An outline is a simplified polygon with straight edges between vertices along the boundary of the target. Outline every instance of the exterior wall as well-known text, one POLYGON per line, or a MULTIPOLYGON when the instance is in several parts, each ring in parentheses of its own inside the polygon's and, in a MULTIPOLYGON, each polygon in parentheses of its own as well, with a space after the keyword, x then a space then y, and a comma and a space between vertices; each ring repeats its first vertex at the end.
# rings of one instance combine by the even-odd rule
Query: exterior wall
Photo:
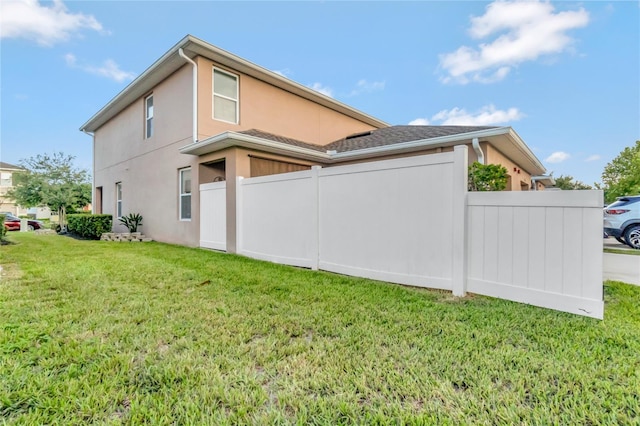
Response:
POLYGON ((13 200, 6 197, 5 195, 9 190, 13 188, 13 174, 18 172, 14 169, 0 169, 0 173, 5 177, 8 175, 11 177, 12 183, 11 185, 4 185, 0 182, 0 212, 8 212, 16 216, 27 215, 27 209, 22 208, 16 204, 13 200))
MULTIPOLYGON (((212 181, 217 173, 201 165, 216 160, 224 160, 227 185, 227 214, 228 250, 234 251, 235 231, 235 176, 250 176, 250 151, 235 148, 199 157, 180 154, 178 150, 192 141, 192 66, 186 64, 144 96, 137 100, 96 131, 94 137, 94 189, 101 187, 103 214, 114 214, 116 209, 115 184, 121 181, 123 190, 122 214, 139 213, 144 217, 143 228, 145 233, 156 240, 195 246, 199 243, 199 216, 200 206, 198 184, 212 181), (178 169, 191 166, 192 192, 192 221, 180 221, 178 209, 178 169), (145 140, 145 97, 152 94, 154 98, 153 136, 145 140)), ((240 124, 234 124, 212 119, 212 88, 213 62, 198 56, 198 140, 227 131, 241 131, 253 128, 313 143, 326 144, 347 134, 374 129, 373 127, 248 76, 239 74, 239 88, 240 124)), ((290 158, 259 153, 262 157, 311 165, 315 163, 290 158)), ((114 231, 121 231, 125 228, 115 220, 114 231)))
MULTIPOLYGON (((186 65, 153 89, 154 101, 154 135, 148 139, 144 138, 145 120, 144 97, 140 98, 95 132, 94 137, 94 188, 102 186, 102 211, 106 214, 115 214, 116 203, 115 184, 122 181, 123 195, 123 214, 139 213, 144 217, 142 230, 152 238, 157 240, 194 246, 198 245, 198 210, 193 201, 197 194, 197 158, 179 154, 178 149, 192 141, 192 75, 190 66, 186 65), (178 217, 179 178, 178 169, 192 166, 192 217, 191 221, 180 221, 178 217)), ((115 220, 114 231, 124 231, 124 227, 115 220)))
POLYGON ((198 66, 198 140, 204 139, 228 130, 241 131, 253 128, 315 144, 324 145, 350 134, 375 129, 375 127, 359 121, 281 89, 246 75, 242 75, 230 69, 218 66, 206 58, 199 57, 196 59, 198 66), (212 113, 212 75, 214 66, 239 76, 239 124, 234 124, 214 120, 212 113))
MULTIPOLYGON (((508 158, 497 149, 488 143, 481 143, 481 147, 485 153, 485 159, 488 164, 499 164, 504 166, 507 170, 510 177, 510 184, 507 188, 508 191, 522 191, 526 186, 527 190, 531 187, 531 175, 520 167, 520 166, 508 158)), ((544 187, 543 185, 539 185, 539 189, 544 187)))
MULTIPOLYGON (((179 149, 192 141, 192 66, 185 65, 98 129, 94 135, 94 203, 104 214, 114 214, 116 210, 115 184, 122 183, 123 195, 122 204, 123 214, 140 213, 144 218, 143 229, 145 233, 156 240, 193 246, 198 246, 200 230, 200 204, 198 186, 224 174, 226 182, 227 251, 235 252, 236 235, 236 176, 251 177, 250 155, 255 154, 267 158, 312 166, 318 163, 238 148, 231 148, 199 157, 180 154, 179 149), (191 220, 179 220, 179 168, 191 167, 192 190, 191 199, 191 220), (154 101, 153 136, 145 140, 145 97, 153 93, 154 101), (215 161, 224 161, 224 168, 216 171, 205 165, 215 161)), ((239 124, 234 124, 212 119, 212 84, 214 63, 204 57, 197 57, 198 71, 198 116, 197 131, 199 140, 227 131, 240 131, 255 128, 268 132, 317 144, 325 144, 350 134, 376 128, 249 76, 236 73, 239 77, 239 124)), ((341 165, 452 151, 453 146, 341 163, 341 165)), ((516 166, 485 142, 484 147, 488 161, 504 163, 510 171, 516 166)), ((468 162, 476 161, 474 150, 468 149, 468 162)), ((125 228, 115 220, 114 231, 121 231, 125 228)), ((518 185, 512 181, 512 189, 518 185)))

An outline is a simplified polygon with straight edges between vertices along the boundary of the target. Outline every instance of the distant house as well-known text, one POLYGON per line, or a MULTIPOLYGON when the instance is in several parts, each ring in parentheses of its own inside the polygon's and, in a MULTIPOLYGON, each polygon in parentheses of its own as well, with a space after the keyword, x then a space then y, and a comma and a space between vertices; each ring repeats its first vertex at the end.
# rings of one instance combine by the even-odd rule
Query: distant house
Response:
POLYGON ((8 212, 17 216, 26 214, 26 209, 21 209, 20 206, 16 205, 14 200, 8 198, 6 195, 9 190, 13 188, 14 184, 14 174, 25 171, 22 167, 4 162, 0 162, 0 212, 8 212))
POLYGON ((199 243, 200 212, 199 184, 226 180, 227 236, 232 250, 235 234, 236 176, 252 177, 304 170, 316 165, 324 167, 454 150, 454 145, 469 145, 469 163, 479 159, 485 162, 504 165, 509 173, 508 190, 529 190, 533 185, 543 187, 545 168, 514 130, 509 127, 472 126, 394 126, 212 45, 189 35, 181 40, 80 127, 81 131, 93 134, 94 158, 94 212, 112 214, 116 217, 138 212, 144 216, 144 232, 157 240, 194 246, 199 243))

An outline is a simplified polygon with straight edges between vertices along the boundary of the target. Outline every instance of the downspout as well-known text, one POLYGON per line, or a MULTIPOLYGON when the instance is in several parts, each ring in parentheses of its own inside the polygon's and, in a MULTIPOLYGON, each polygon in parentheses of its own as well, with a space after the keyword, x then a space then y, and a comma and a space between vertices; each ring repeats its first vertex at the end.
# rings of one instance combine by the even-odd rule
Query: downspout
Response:
POLYGON ((473 138, 472 141, 472 146, 477 156, 477 161, 481 164, 485 165, 485 160, 484 155, 480 146, 478 138, 473 138))
POLYGON ((92 137, 92 174, 91 172, 92 180, 92 213, 96 213, 94 212, 95 200, 95 134, 87 131, 83 128, 80 130, 85 134, 91 137, 92 137))
POLYGON ((198 122, 197 103, 198 99, 197 98, 198 94, 197 87, 197 75, 198 77, 197 69, 197 65, 192 59, 185 55, 183 49, 179 48, 178 52, 180 56, 188 62, 193 65, 193 143, 196 143, 198 141, 197 126, 198 122))

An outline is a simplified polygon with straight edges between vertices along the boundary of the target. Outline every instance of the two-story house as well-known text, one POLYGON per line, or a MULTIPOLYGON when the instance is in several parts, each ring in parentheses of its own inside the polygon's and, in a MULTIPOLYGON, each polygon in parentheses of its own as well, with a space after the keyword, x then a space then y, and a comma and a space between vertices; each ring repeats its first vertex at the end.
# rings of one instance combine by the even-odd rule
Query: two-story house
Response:
POLYGON ((94 165, 94 212, 112 214, 116 217, 138 212, 144 216, 144 232, 157 240, 194 246, 198 245, 200 220, 198 188, 200 184, 226 180, 227 251, 235 251, 236 176, 251 177, 303 170, 318 164, 323 167, 453 150, 454 145, 469 144, 469 160, 504 165, 509 172, 509 190, 528 190, 531 186, 544 184, 545 168, 511 127, 435 126, 394 126, 194 37, 189 35, 176 44, 84 124, 80 130, 93 135, 94 165))
POLYGON ((4 162, 0 162, 0 212, 7 212, 16 216, 26 214, 26 210, 20 208, 20 206, 16 205, 14 200, 6 197, 7 192, 12 189, 14 185, 14 181, 13 177, 14 173, 23 172, 25 168, 4 162))

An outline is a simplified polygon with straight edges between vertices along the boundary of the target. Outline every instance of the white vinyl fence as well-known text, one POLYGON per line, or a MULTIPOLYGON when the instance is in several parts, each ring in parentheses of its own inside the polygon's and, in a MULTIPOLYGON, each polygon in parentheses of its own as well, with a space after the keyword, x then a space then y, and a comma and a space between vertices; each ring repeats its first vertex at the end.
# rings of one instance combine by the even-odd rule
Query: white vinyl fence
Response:
POLYGON ((237 252, 254 258, 292 265, 317 269, 317 235, 317 170, 313 170, 296 172, 246 179, 239 178, 237 201, 237 252))
MULTIPOLYGON (((602 269, 602 191, 563 191, 467 193, 467 147, 459 146, 452 152, 357 164, 246 179, 237 178, 237 253, 251 257, 286 264, 330 271, 409 285, 449 290, 460 297, 467 291, 598 318, 603 318, 602 269)), ((218 237, 202 238, 201 246, 222 249, 224 220, 218 214, 209 214, 217 190, 222 189, 221 204, 215 208, 224 210, 224 188, 201 185, 201 197, 210 197, 206 203, 201 199, 202 229, 218 230, 218 237), (211 216, 216 224, 204 226, 211 216)))
POLYGON ((200 191, 200 247, 208 248, 226 251, 226 181, 202 184, 199 187, 200 191))
POLYGON ((454 182, 464 185, 464 176, 455 176, 454 157, 466 164, 466 149, 454 152, 328 168, 238 180, 238 253, 265 260, 412 285, 453 290, 454 262, 454 236, 457 227, 464 227, 462 199, 457 200, 461 206, 456 207, 454 182))
POLYGON ((456 186, 466 185, 462 164, 456 165, 456 161, 466 164, 466 149, 453 152, 323 169, 319 173, 319 269, 404 284, 451 290, 462 285, 454 285, 454 271, 462 266, 462 258, 454 256, 455 237, 455 230, 464 225, 462 192, 456 186))
POLYGON ((602 193, 598 191, 534 191, 530 192, 468 192, 468 270, 467 291, 598 318, 603 318, 603 282, 602 193))

